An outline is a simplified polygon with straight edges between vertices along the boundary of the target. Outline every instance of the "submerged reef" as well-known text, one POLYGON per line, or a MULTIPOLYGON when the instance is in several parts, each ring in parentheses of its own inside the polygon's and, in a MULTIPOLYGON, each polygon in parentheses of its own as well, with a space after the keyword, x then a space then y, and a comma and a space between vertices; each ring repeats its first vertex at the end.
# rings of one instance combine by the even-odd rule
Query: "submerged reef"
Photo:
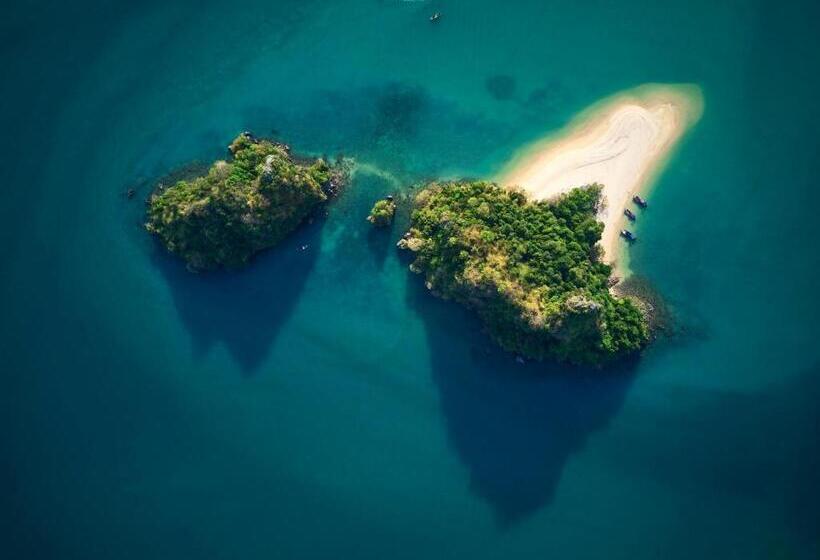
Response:
POLYGON ((159 187, 149 199, 146 229, 159 238, 168 251, 182 258, 193 271, 240 267, 259 251, 274 246, 338 191, 345 179, 343 164, 330 165, 322 159, 303 161, 292 156, 288 146, 243 133, 232 142, 229 148, 232 157, 227 161, 218 161, 211 165, 206 174, 186 180, 180 180, 167 188, 159 187))
POLYGON ((505 349, 538 360, 551 358, 578 364, 600 365, 641 349, 649 341, 649 327, 642 309, 633 298, 614 296, 610 290, 611 267, 601 261, 600 239, 604 225, 595 218, 601 203, 601 186, 596 184, 574 189, 552 201, 531 201, 523 192, 483 181, 430 183, 416 197, 410 228, 398 246, 413 252, 415 259, 410 266, 412 271, 425 275, 427 287, 436 295, 459 302, 476 311, 483 319, 491 336, 505 349))

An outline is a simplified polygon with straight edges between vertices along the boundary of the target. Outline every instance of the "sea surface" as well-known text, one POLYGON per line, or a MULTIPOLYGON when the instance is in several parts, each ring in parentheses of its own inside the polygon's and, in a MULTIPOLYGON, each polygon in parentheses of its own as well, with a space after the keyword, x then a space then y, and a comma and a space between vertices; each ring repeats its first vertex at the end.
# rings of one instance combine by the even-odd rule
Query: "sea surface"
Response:
POLYGON ((5 2, 0 23, 0 384, 0 557, 7 559, 420 559, 568 559, 817 558, 820 553, 820 353, 816 217, 820 153, 820 9, 815 2, 740 0, 418 1, 41 1, 5 2), (491 177, 523 146, 551 132, 601 97, 649 82, 700 84, 706 101, 703 118, 678 148, 639 220, 630 266, 663 294, 676 316, 676 335, 661 339, 638 360, 609 371, 580 371, 553 364, 519 364, 488 341, 476 319, 458 306, 432 298, 393 246, 405 227, 411 185, 432 177, 491 177), (185 165, 224 157, 229 140, 245 129, 284 140, 303 154, 355 157, 361 169, 324 219, 307 226, 240 272, 193 275, 143 231, 144 201, 159 178, 185 165), (400 198, 401 214, 390 232, 373 232, 364 219, 373 200, 390 193, 400 198))

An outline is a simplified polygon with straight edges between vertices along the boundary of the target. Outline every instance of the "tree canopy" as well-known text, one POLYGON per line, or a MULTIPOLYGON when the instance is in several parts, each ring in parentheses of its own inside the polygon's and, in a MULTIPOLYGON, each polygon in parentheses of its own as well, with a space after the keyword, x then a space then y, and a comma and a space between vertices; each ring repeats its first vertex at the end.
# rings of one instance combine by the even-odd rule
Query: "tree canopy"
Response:
POLYGON ((148 203, 147 230, 158 236, 168 250, 184 259, 192 269, 234 268, 245 264, 252 255, 277 243, 297 226, 320 204, 326 200, 340 178, 339 171, 320 159, 307 163, 296 162, 285 146, 242 134, 230 145, 231 161, 216 161, 204 176, 178 182, 153 194, 148 203))
POLYGON ((416 253, 411 270, 425 274, 428 286, 435 294, 461 302, 476 310, 484 320, 491 335, 506 349, 537 359, 554 358, 575 363, 601 364, 639 349, 648 341, 649 333, 645 317, 634 301, 612 295, 608 287, 611 268, 601 261, 600 238, 604 226, 596 218, 601 200, 601 185, 592 185, 574 189, 554 201, 531 201, 520 191, 501 187, 491 182, 463 182, 433 183, 417 195, 411 219, 411 228, 399 245, 416 253))
POLYGON ((385 227, 391 224, 396 210, 396 203, 391 199, 381 199, 374 204, 367 219, 372 224, 377 227, 385 227))

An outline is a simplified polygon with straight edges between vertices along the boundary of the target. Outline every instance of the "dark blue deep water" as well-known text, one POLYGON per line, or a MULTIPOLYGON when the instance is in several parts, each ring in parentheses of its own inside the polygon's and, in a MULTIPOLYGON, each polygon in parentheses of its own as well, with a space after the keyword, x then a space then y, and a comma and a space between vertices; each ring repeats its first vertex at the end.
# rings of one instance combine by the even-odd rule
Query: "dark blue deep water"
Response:
POLYGON ((347 559, 565 559, 818 558, 820 499, 820 367, 816 180, 820 175, 820 38, 816 3, 760 0, 406 1, 401 0, 194 2, 34 2, 5 2, 0 23, 0 383, 0 558, 16 559, 342 558, 347 559), (520 366, 490 343, 473 317, 451 304, 432 299, 393 248, 407 215, 388 233, 373 233, 363 219, 373 199, 430 176, 491 176, 521 146, 548 133, 600 98, 646 82, 695 82, 703 88, 706 111, 658 182, 632 254, 632 267, 664 294, 678 319, 679 335, 657 342, 640 360, 607 372, 582 372, 548 364, 520 366), (142 231, 143 201, 158 178, 183 165, 224 157, 226 143, 243 129, 284 139, 304 154, 349 154, 363 167, 324 220, 307 227, 239 272, 192 276, 142 231), (435 9, 445 14, 438 26, 426 20, 435 9))

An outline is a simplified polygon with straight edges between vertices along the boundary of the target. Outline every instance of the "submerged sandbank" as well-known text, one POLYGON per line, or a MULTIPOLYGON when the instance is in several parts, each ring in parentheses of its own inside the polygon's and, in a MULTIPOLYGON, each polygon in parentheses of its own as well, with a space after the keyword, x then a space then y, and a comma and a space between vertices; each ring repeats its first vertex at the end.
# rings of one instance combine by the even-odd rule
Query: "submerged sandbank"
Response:
POLYGON ((605 226, 601 241, 605 260, 615 264, 620 274, 628 273, 620 248, 619 232, 628 223, 623 213, 635 194, 645 194, 680 138, 701 116, 703 104, 700 89, 693 85, 670 85, 650 84, 618 93, 597 103, 577 116, 567 127, 524 149, 502 172, 497 179, 498 184, 521 187, 532 197, 539 200, 548 199, 579 186, 595 183, 603 184, 604 204, 599 216, 605 226))

